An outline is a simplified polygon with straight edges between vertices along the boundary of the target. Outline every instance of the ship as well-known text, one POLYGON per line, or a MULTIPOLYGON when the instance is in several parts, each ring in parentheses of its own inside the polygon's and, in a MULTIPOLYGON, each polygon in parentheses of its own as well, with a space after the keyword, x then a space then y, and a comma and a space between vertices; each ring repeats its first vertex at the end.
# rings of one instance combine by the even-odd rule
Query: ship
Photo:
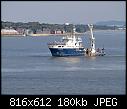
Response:
POLYGON ((67 34, 64 36, 63 36, 61 41, 57 42, 56 41, 51 43, 48 43, 48 47, 53 57, 54 56, 60 56, 58 57, 67 56, 80 56, 84 55, 86 50, 85 49, 83 45, 83 43, 81 37, 75 35, 76 31, 75 31, 76 29, 74 25, 73 26, 73 30, 71 34, 67 34))
POLYGON ((65 56, 84 56, 82 55, 87 56, 102 56, 106 55, 105 50, 104 52, 104 47, 101 49, 98 48, 96 51, 95 44, 95 38, 93 34, 93 26, 92 24, 88 24, 89 30, 90 28, 90 33, 89 37, 90 41, 90 48, 86 48, 85 50, 85 46, 84 48, 83 43, 81 37, 74 35, 76 34, 76 30, 75 32, 76 29, 75 26, 73 26, 73 30, 71 35, 68 35, 68 34, 64 36, 63 37, 61 41, 57 42, 56 41, 51 43, 48 43, 48 47, 53 57, 54 56, 62 56, 60 57, 65 56))

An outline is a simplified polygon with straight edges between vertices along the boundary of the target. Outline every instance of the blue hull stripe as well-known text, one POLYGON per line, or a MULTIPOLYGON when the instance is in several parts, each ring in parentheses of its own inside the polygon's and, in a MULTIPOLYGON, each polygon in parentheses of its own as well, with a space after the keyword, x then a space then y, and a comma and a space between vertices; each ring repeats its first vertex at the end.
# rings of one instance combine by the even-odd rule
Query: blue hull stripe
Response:
POLYGON ((51 52, 52 56, 81 56, 85 54, 84 49, 85 48, 74 49, 76 48, 72 49, 66 49, 62 48, 64 49, 60 48, 49 48, 51 52))

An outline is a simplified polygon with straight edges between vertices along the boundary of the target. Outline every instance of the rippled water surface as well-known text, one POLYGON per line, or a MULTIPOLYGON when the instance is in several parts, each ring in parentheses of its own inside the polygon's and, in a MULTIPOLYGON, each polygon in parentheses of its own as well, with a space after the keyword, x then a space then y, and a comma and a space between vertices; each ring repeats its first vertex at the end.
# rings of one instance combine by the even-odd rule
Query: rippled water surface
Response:
MULTIPOLYGON (((52 57, 46 43, 56 40, 60 40, 62 37, 55 36, 33 37, 2 37, 2 77, 1 75, 2 81, 2 94, 36 94, 40 95, 49 94, 69 94, 84 95, 107 94, 125 94, 125 36, 125 31, 95 31, 94 33, 96 40, 96 48, 100 48, 104 46, 106 51, 106 56, 100 57, 87 57, 83 56, 63 57, 52 57)), ((89 40, 87 32, 82 38, 85 47, 89 47, 89 40)))

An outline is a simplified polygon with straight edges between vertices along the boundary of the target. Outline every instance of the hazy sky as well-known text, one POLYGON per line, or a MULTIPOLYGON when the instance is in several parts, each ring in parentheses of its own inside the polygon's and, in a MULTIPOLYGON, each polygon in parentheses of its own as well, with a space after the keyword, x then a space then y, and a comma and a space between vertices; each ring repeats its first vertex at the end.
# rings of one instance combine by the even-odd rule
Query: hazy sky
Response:
POLYGON ((22 22, 32 22, 34 21, 42 23, 53 23, 62 24, 67 22, 72 23, 76 23, 74 24, 81 23, 79 24, 95 23, 99 21, 116 20, 121 21, 125 21, 125 9, 126 11, 125 1, 36 1, 2 1, 1 6, 2 17, 2 21, 22 22))

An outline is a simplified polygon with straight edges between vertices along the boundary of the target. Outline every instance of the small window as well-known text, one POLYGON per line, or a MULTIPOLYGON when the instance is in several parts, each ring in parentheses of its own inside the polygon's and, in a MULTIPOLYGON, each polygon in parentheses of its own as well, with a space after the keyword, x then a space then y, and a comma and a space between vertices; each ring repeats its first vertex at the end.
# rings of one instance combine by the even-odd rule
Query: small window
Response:
POLYGON ((57 46, 60 47, 62 46, 57 46))

